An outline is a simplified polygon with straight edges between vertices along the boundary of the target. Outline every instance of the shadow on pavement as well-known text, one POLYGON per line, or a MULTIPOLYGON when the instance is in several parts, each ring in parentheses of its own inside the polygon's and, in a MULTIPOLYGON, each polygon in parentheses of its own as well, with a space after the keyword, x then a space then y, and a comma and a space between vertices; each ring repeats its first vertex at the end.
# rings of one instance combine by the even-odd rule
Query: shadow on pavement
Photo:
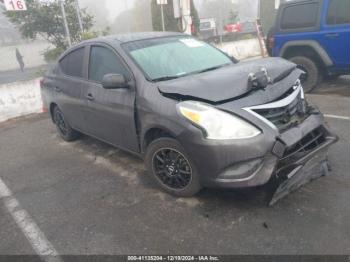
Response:
POLYGON ((350 76, 344 76, 333 79, 329 79, 324 81, 313 93, 316 94, 325 94, 338 95, 343 96, 350 97, 350 76))

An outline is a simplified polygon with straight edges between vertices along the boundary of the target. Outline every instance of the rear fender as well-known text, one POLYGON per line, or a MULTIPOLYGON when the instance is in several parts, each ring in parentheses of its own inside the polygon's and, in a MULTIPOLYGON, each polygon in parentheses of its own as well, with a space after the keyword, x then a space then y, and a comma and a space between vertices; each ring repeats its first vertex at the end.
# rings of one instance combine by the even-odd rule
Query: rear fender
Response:
POLYGON ((324 65, 328 67, 333 66, 333 62, 326 51, 324 49, 318 42, 311 40, 300 40, 296 41, 290 41, 285 44, 282 48, 279 54, 280 57, 285 57, 286 53, 287 53, 288 49, 295 47, 301 47, 306 46, 312 48, 318 55, 324 64, 324 65))

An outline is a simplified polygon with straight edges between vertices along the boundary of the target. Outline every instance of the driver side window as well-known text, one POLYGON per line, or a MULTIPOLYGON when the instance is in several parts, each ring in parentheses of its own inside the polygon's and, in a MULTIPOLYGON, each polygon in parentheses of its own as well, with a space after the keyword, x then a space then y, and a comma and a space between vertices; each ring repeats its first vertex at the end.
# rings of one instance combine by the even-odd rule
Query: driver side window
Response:
POLYGON ((116 55, 113 51, 105 47, 99 46, 92 46, 90 52, 89 75, 89 79, 96 82, 101 83, 104 75, 109 74, 123 74, 126 79, 130 79, 129 74, 124 65, 116 55))

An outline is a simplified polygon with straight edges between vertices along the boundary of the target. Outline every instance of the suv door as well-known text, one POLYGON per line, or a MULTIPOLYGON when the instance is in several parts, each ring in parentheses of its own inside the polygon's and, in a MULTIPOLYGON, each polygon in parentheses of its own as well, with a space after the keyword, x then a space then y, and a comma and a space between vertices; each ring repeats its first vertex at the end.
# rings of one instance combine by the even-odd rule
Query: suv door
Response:
POLYGON ((91 45, 90 50, 88 76, 89 81, 84 91, 84 95, 86 106, 85 116, 87 123, 88 133, 104 141, 121 148, 134 152, 139 152, 138 142, 134 114, 135 92, 134 80, 131 73, 116 51, 108 46, 102 45, 91 45), (129 88, 115 89, 104 89, 101 84, 103 76, 110 73, 121 74, 130 82, 129 88))
POLYGON ((81 99, 81 95, 85 82, 84 68, 87 54, 85 47, 78 47, 73 50, 63 57, 58 63, 55 80, 50 85, 54 93, 54 98, 53 100, 58 106, 63 113, 66 121, 75 129, 81 130, 85 130, 85 122, 83 116, 83 105, 84 101, 81 99))
POLYGON ((325 0, 325 10, 323 18, 323 35, 322 44, 326 49, 329 55, 332 59, 334 61, 335 67, 343 67, 350 68, 350 54, 349 50, 350 40, 350 0, 329 0, 328 3, 325 0))
POLYGON ((273 56, 279 56, 284 46, 288 43, 292 41, 314 41, 318 42, 320 38, 321 5, 320 0, 311 0, 309 1, 296 1, 291 3, 287 2, 281 6, 279 10, 278 15, 274 29, 274 41, 273 56))

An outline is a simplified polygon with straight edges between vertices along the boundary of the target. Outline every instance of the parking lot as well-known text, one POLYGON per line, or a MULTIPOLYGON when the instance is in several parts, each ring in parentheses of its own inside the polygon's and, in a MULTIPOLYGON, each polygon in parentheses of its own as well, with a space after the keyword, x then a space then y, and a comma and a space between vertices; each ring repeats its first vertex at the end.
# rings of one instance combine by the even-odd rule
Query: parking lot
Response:
POLYGON ((67 254, 219 254, 350 254, 350 173, 350 78, 342 78, 335 81, 326 82, 315 94, 309 96, 310 101, 320 107, 327 116, 328 125, 340 136, 340 141, 331 148, 329 158, 332 168, 331 176, 324 177, 307 185, 271 207, 266 206, 264 189, 236 190, 223 190, 205 189, 197 197, 186 199, 173 197, 160 192, 146 172, 142 161, 130 155, 91 138, 85 137, 78 141, 70 144, 61 140, 47 115, 34 115, 0 124, 0 254, 35 254, 40 250, 62 255, 67 254))

